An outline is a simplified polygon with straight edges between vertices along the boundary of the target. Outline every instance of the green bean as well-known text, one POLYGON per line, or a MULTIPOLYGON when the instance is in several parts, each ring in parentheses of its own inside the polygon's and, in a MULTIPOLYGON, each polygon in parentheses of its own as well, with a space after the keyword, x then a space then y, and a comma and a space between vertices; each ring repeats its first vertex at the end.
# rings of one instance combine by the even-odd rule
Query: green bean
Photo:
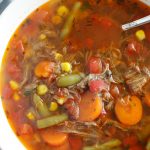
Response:
POLYGON ((57 86, 60 87, 67 87, 73 85, 74 85, 80 82, 83 77, 81 76, 83 75, 77 74, 68 74, 70 75, 61 76, 57 81, 57 86))
POLYGON ((61 114, 59 115, 53 116, 39 120, 37 120, 37 128, 40 129, 50 127, 58 124, 67 120, 68 120, 68 116, 65 114, 61 114))
POLYGON ((34 94, 33 97, 33 102, 38 112, 42 117, 46 117, 46 116, 50 115, 50 113, 46 105, 40 97, 36 94, 34 94))
POLYGON ((63 39, 67 37, 71 31, 73 24, 73 22, 78 13, 78 12, 81 7, 81 2, 76 2, 73 7, 72 11, 65 24, 62 30, 60 35, 61 39, 63 39))
POLYGON ((91 146, 87 147, 84 147, 83 150, 113 150, 115 148, 116 149, 121 145, 121 141, 117 139, 113 139, 105 143, 100 145, 93 146, 89 147, 91 146))

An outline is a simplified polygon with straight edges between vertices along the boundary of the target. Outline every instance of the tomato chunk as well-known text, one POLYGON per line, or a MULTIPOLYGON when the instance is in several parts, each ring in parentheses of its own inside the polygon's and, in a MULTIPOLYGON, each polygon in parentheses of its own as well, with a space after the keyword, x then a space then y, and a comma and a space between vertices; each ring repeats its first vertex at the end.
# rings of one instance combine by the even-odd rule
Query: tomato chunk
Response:
POLYGON ((101 92, 103 90, 107 90, 109 87, 109 85, 104 81, 100 79, 98 80, 91 80, 89 83, 89 87, 91 92, 101 92))
POLYGON ((97 74, 102 72, 102 63, 100 58, 96 57, 91 57, 88 63, 88 68, 90 73, 94 73, 97 74))

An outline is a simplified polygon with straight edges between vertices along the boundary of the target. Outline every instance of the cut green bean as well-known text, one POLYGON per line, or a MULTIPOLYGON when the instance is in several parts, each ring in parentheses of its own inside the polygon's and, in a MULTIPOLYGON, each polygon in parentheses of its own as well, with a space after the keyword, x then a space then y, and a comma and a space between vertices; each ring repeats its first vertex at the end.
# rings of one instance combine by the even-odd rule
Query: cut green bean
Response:
POLYGON ((114 150, 114 148, 118 148, 121 144, 121 141, 117 139, 113 139, 103 144, 99 145, 91 146, 92 147, 88 146, 90 147, 84 147, 83 150, 114 150))
POLYGON ((146 150, 150 150, 150 140, 149 140, 146 146, 146 150))
POLYGON ((65 114, 61 114, 59 115, 53 116, 39 120, 37 120, 37 128, 40 129, 50 127, 58 124, 67 120, 68 120, 68 116, 65 114))
POLYGON ((47 106, 46 105, 40 97, 36 94, 34 94, 33 98, 33 102, 39 114, 43 117, 49 116, 50 114, 50 113, 47 106))
POLYGON ((71 31, 73 24, 73 22, 79 11, 81 7, 81 2, 76 2, 73 7, 72 11, 65 24, 62 30, 60 35, 61 39, 63 39, 67 37, 71 31))
POLYGON ((74 85, 80 82, 82 78, 82 75, 78 74, 72 74, 68 75, 62 76, 57 80, 57 86, 60 87, 67 87, 73 85, 74 85))

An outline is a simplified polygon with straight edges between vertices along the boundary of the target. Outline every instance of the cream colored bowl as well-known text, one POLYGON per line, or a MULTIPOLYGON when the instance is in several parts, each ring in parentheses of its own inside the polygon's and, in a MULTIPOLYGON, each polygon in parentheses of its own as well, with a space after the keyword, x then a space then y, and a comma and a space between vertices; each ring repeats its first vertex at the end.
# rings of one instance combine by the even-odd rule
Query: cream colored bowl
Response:
MULTIPOLYGON (((48 1, 49 0, 14 0, 9 6, 3 13, 0 17, 0 61, 1 61, 5 50, 8 42, 15 31, 22 21, 34 10, 41 5, 48 1)), ((2 106, 1 99, 0 100, 0 146, 2 149, 3 150, 24 150, 25 148, 17 138, 10 127, 8 123, 2 106)), ((150 0, 141 0, 146 3, 150 5, 150 0)))

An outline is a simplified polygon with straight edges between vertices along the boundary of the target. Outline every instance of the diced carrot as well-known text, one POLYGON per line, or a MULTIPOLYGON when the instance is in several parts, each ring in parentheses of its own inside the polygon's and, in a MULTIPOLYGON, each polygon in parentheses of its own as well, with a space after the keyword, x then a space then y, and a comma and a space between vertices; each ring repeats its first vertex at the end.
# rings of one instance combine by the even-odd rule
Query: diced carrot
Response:
POLYGON ((131 136, 127 136, 123 141, 123 144, 126 148, 126 146, 128 147, 131 146, 129 147, 134 146, 138 143, 138 140, 136 136, 134 135, 129 135, 131 136))
POLYGON ((146 93, 144 99, 145 104, 149 107, 150 107, 150 93, 146 93))
POLYGON ((44 141, 50 145, 53 146, 59 146, 63 144, 67 141, 68 137, 68 135, 64 133, 60 132, 59 133, 56 129, 52 128, 48 128, 46 129, 45 129, 41 131, 41 135, 44 141))
POLYGON ((116 115, 120 122, 126 125, 134 125, 136 124, 141 120, 142 116, 142 112, 143 110, 141 102, 139 98, 135 96, 133 96, 129 99, 131 100, 126 104, 124 104, 119 101, 118 100, 115 106, 115 111, 116 115))
POLYGON ((55 63, 54 62, 46 61, 41 61, 38 65, 37 63, 37 67, 36 65, 34 72, 35 70, 35 75, 38 77, 42 77, 46 78, 49 77, 52 72, 53 72, 55 63))
POLYGON ((81 137, 75 136, 76 135, 72 135, 69 137, 70 147, 71 145, 71 150, 81 150, 83 145, 81 137))
POLYGON ((81 102, 79 104, 79 120, 82 121, 92 121, 96 119, 100 114, 102 111, 102 102, 101 98, 90 92, 86 92, 86 93, 82 95, 81 100, 81 102))

